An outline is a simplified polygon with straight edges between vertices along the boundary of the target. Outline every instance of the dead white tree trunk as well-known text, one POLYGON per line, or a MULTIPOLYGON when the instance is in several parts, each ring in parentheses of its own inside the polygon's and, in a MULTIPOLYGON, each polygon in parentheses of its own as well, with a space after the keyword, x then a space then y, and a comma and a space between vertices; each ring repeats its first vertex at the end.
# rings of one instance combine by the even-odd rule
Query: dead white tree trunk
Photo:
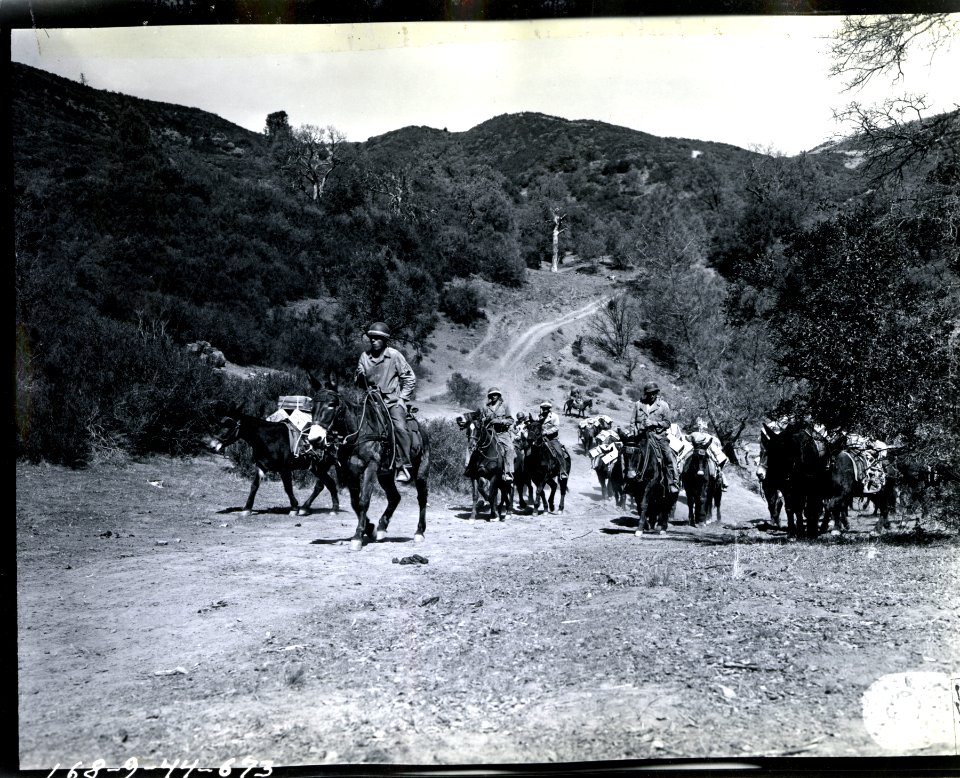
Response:
POLYGON ((553 213, 552 253, 552 272, 559 272, 559 234, 566 228, 562 226, 565 219, 565 214, 561 214, 558 208, 554 208, 553 213))

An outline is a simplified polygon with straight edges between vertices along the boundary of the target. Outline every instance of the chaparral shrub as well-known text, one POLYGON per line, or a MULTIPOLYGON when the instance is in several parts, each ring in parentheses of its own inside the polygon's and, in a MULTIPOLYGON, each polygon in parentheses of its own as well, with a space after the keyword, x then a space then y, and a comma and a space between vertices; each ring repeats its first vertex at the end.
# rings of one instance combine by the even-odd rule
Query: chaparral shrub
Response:
POLYGON ((454 372, 447 382, 447 388, 450 395, 459 405, 470 408, 479 406, 483 400, 483 387, 477 382, 465 377, 458 372, 454 372))
POLYGON ((470 326, 485 318, 485 314, 482 308, 486 303, 486 299, 482 293, 472 282, 458 279, 447 284, 441 292, 439 306, 442 313, 455 323, 470 326))
POLYGON ((456 493, 467 494, 469 482, 463 475, 466 458, 467 443, 464 432, 450 419, 432 419, 422 423, 422 428, 429 439, 431 456, 428 483, 430 490, 445 490, 456 493))

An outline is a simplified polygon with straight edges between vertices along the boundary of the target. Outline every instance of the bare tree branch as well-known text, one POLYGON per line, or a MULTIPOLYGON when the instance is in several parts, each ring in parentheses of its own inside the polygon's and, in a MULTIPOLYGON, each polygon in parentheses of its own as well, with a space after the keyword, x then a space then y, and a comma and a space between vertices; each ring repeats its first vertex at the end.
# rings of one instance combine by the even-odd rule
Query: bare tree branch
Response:
POLYGON ((946 43, 957 31, 957 25, 948 13, 845 17, 831 44, 830 53, 834 63, 830 69, 830 75, 846 79, 845 91, 859 90, 875 76, 893 72, 893 81, 902 80, 904 63, 909 49, 919 47, 934 52, 946 43))

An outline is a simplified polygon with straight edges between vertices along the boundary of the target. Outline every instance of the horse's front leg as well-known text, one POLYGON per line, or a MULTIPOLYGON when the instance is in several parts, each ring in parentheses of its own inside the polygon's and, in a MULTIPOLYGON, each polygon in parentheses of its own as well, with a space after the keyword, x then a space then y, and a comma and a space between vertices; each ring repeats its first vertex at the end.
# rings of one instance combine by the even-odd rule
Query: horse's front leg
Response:
POLYGON ((560 479, 560 496, 559 511, 562 515, 564 511, 565 500, 565 496, 567 491, 567 479, 560 479))
POLYGON ((362 548, 364 536, 369 538, 372 534, 372 526, 367 515, 374 485, 376 478, 376 463, 372 462, 364 468, 358 485, 351 490, 351 498, 354 510, 358 519, 358 524, 351 542, 351 550, 358 550, 362 548))
POLYGON ((472 479, 472 494, 471 513, 469 521, 472 525, 476 522, 480 505, 485 497, 479 478, 472 479))
POLYGON ((401 500, 401 496, 395 484, 393 472, 378 473, 377 478, 387 497, 387 505, 378 522, 376 533, 376 538, 378 541, 386 539, 388 524, 401 500))
POLYGON ((258 467, 254 476, 248 496, 244 507, 240 513, 241 516, 247 516, 251 515, 255 497, 258 491, 262 478, 266 475, 264 471, 258 467))
POLYGON ((416 485, 419 511, 417 528, 414 537, 414 542, 417 543, 423 542, 426 528, 426 511, 428 499, 428 485, 427 478, 420 473, 420 466, 418 466, 415 481, 416 485))
POLYGON ((549 505, 549 509, 550 513, 555 513, 555 497, 557 490, 557 484, 556 480, 550 479, 549 482, 550 486, 549 505))
POLYGON ((299 507, 298 515, 305 516, 310 514, 312 504, 322 491, 324 487, 324 485, 320 477, 317 477, 313 490, 305 502, 299 507))
POLYGON ((544 489, 546 482, 545 480, 543 481, 534 482, 534 490, 535 488, 534 498, 533 513, 538 515, 543 513, 546 509, 546 499, 544 489))

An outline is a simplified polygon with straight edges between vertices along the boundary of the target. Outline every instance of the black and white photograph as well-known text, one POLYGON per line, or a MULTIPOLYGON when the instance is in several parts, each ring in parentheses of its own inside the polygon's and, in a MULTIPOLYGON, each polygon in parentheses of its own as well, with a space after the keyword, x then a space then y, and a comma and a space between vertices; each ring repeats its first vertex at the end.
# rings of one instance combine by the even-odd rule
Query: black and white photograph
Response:
POLYGON ((138 773, 267 777, 284 769, 397 771, 675 768, 792 769, 956 770, 960 718, 960 8, 871 15, 796 13, 486 18, 463 0, 445 18, 297 24, 282 15, 182 24, 184 3, 157 1, 143 23, 50 24, 38 4, 33 20, 7 29, 7 125, 15 278, 16 656, 18 768, 52 778, 138 773))

